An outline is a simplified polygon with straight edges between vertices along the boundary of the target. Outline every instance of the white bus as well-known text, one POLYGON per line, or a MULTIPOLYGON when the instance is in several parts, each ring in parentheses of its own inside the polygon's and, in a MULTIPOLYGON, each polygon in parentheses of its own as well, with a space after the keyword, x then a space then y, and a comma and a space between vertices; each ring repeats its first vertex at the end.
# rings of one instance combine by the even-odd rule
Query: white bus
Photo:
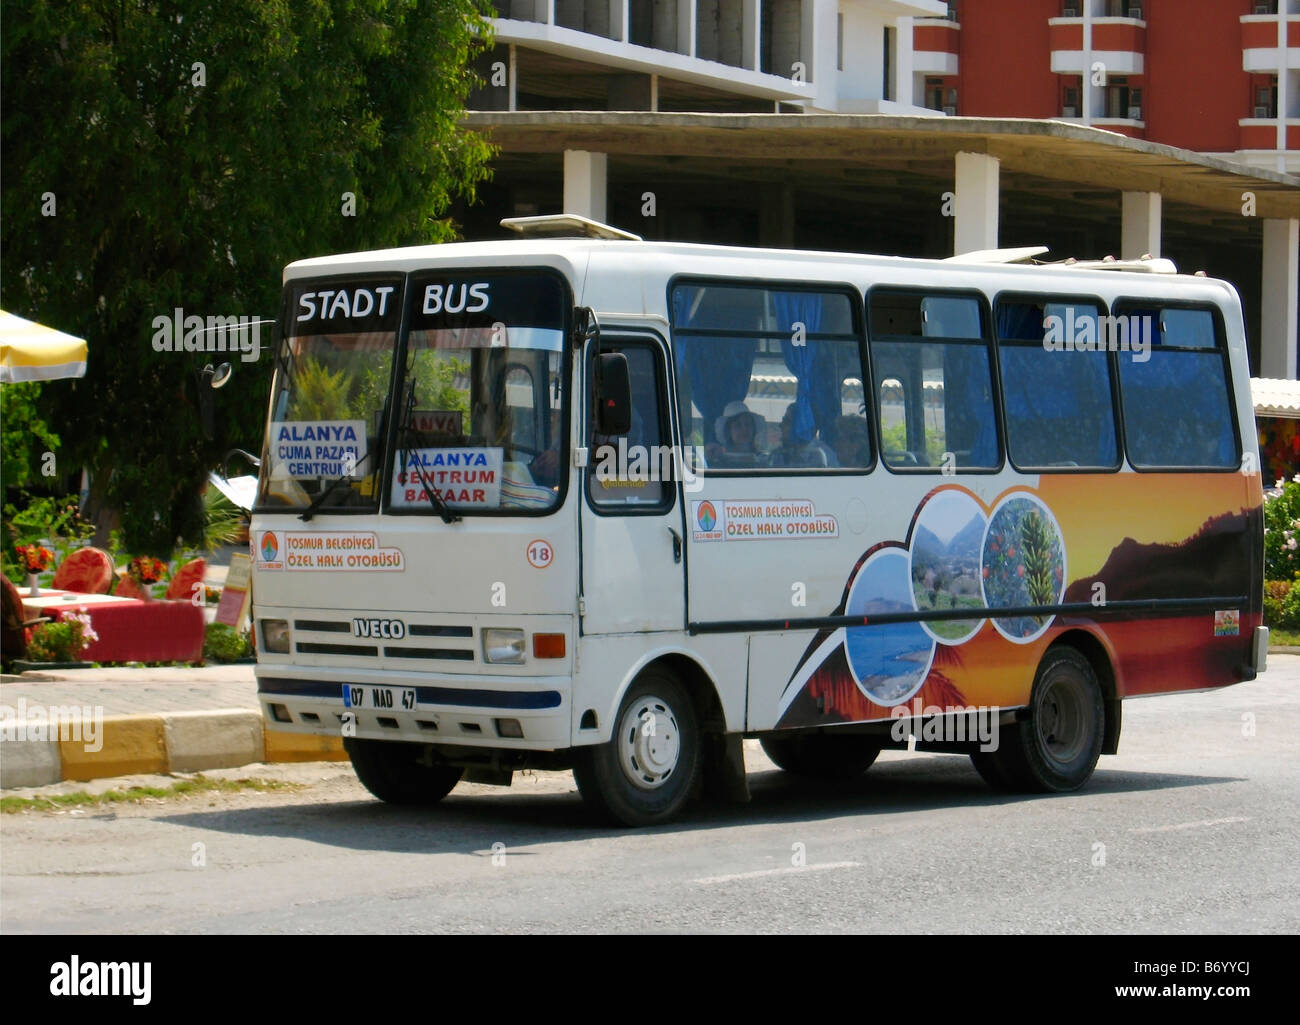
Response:
POLYGON ((1268 632, 1262 625, 1262 494, 1240 300, 1227 282, 1177 274, 1161 262, 1111 267, 939 261, 644 242, 595 225, 595 235, 442 245, 303 260, 285 269, 281 335, 252 532, 260 704, 272 729, 342 737, 362 784, 386 802, 436 803, 461 780, 505 784, 521 768, 572 768, 583 797, 608 819, 635 825, 668 821, 694 792, 746 795, 742 738, 756 738, 781 769, 815 777, 855 776, 890 746, 965 753, 994 787, 1072 791, 1118 746, 1123 698, 1248 681, 1264 668, 1268 632))

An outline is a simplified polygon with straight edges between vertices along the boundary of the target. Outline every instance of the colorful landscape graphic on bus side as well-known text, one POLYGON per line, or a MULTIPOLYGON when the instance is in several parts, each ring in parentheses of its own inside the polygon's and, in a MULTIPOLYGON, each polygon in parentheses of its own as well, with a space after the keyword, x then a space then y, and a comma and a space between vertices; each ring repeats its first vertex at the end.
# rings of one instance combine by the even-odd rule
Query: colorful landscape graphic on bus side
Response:
POLYGON ((778 729, 889 718, 889 709, 905 702, 945 708, 1025 705, 1042 652, 1064 629, 1081 628, 1096 636, 1111 656, 1121 694, 1197 689, 1236 682, 1258 615, 1242 606, 1177 615, 1043 615, 1033 609, 1061 604, 1247 595, 1252 587, 1252 537, 1262 513, 1259 479, 1237 474, 1158 477, 1132 474, 1099 479, 1083 475, 1043 477, 1037 490, 1009 488, 988 509, 974 493, 956 484, 936 488, 918 505, 905 540, 884 542, 863 553, 850 574, 841 604, 832 614, 873 618, 918 611, 937 614, 937 619, 822 630, 813 638, 783 693, 778 729), (988 609, 1016 609, 1016 614, 988 618, 988 609))

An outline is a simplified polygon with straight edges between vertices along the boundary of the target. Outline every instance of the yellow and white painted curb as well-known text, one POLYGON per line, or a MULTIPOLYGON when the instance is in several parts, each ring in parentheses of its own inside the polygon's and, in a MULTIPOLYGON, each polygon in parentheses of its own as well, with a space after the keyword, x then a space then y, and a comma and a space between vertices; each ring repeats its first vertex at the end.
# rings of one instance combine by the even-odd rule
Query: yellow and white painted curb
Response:
POLYGON ((38 727, 29 721, 13 724, 21 735, 0 739, 0 789, 40 786, 69 780, 78 781, 142 773, 194 772, 219 768, 235 768, 254 763, 348 760, 340 738, 287 733, 268 729, 259 710, 240 708, 212 711, 106 716, 84 730, 77 720, 38 727))

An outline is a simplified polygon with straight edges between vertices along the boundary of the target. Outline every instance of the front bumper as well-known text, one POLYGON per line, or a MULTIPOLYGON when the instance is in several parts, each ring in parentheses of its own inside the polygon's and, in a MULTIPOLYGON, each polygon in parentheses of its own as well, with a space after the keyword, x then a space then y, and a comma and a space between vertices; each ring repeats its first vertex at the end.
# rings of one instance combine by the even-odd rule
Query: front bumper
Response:
POLYGON ((269 729, 332 736, 350 735, 362 738, 526 750, 557 750, 570 745, 572 679, 568 676, 532 677, 389 672, 271 664, 257 666, 259 701, 269 729), (344 685, 412 688, 417 692, 414 710, 347 708, 343 697, 344 685), (523 737, 501 736, 501 720, 515 720, 523 737))

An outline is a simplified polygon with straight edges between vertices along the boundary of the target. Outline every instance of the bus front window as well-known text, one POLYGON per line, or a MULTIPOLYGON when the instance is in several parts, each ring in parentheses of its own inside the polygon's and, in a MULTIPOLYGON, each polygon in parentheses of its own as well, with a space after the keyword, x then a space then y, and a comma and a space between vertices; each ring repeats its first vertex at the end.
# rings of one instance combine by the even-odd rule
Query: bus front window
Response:
POLYGON ((381 456, 386 430, 385 413, 392 375, 401 297, 401 278, 346 283, 322 282, 290 284, 283 342, 272 388, 271 416, 264 448, 257 505, 272 510, 319 508, 377 509, 383 463, 381 456))
POLYGON ((456 514, 548 512, 562 499, 567 450, 564 440, 565 309, 564 291, 558 280, 548 275, 481 273, 413 279, 411 329, 408 336, 390 507, 401 511, 434 512, 430 489, 456 514))

